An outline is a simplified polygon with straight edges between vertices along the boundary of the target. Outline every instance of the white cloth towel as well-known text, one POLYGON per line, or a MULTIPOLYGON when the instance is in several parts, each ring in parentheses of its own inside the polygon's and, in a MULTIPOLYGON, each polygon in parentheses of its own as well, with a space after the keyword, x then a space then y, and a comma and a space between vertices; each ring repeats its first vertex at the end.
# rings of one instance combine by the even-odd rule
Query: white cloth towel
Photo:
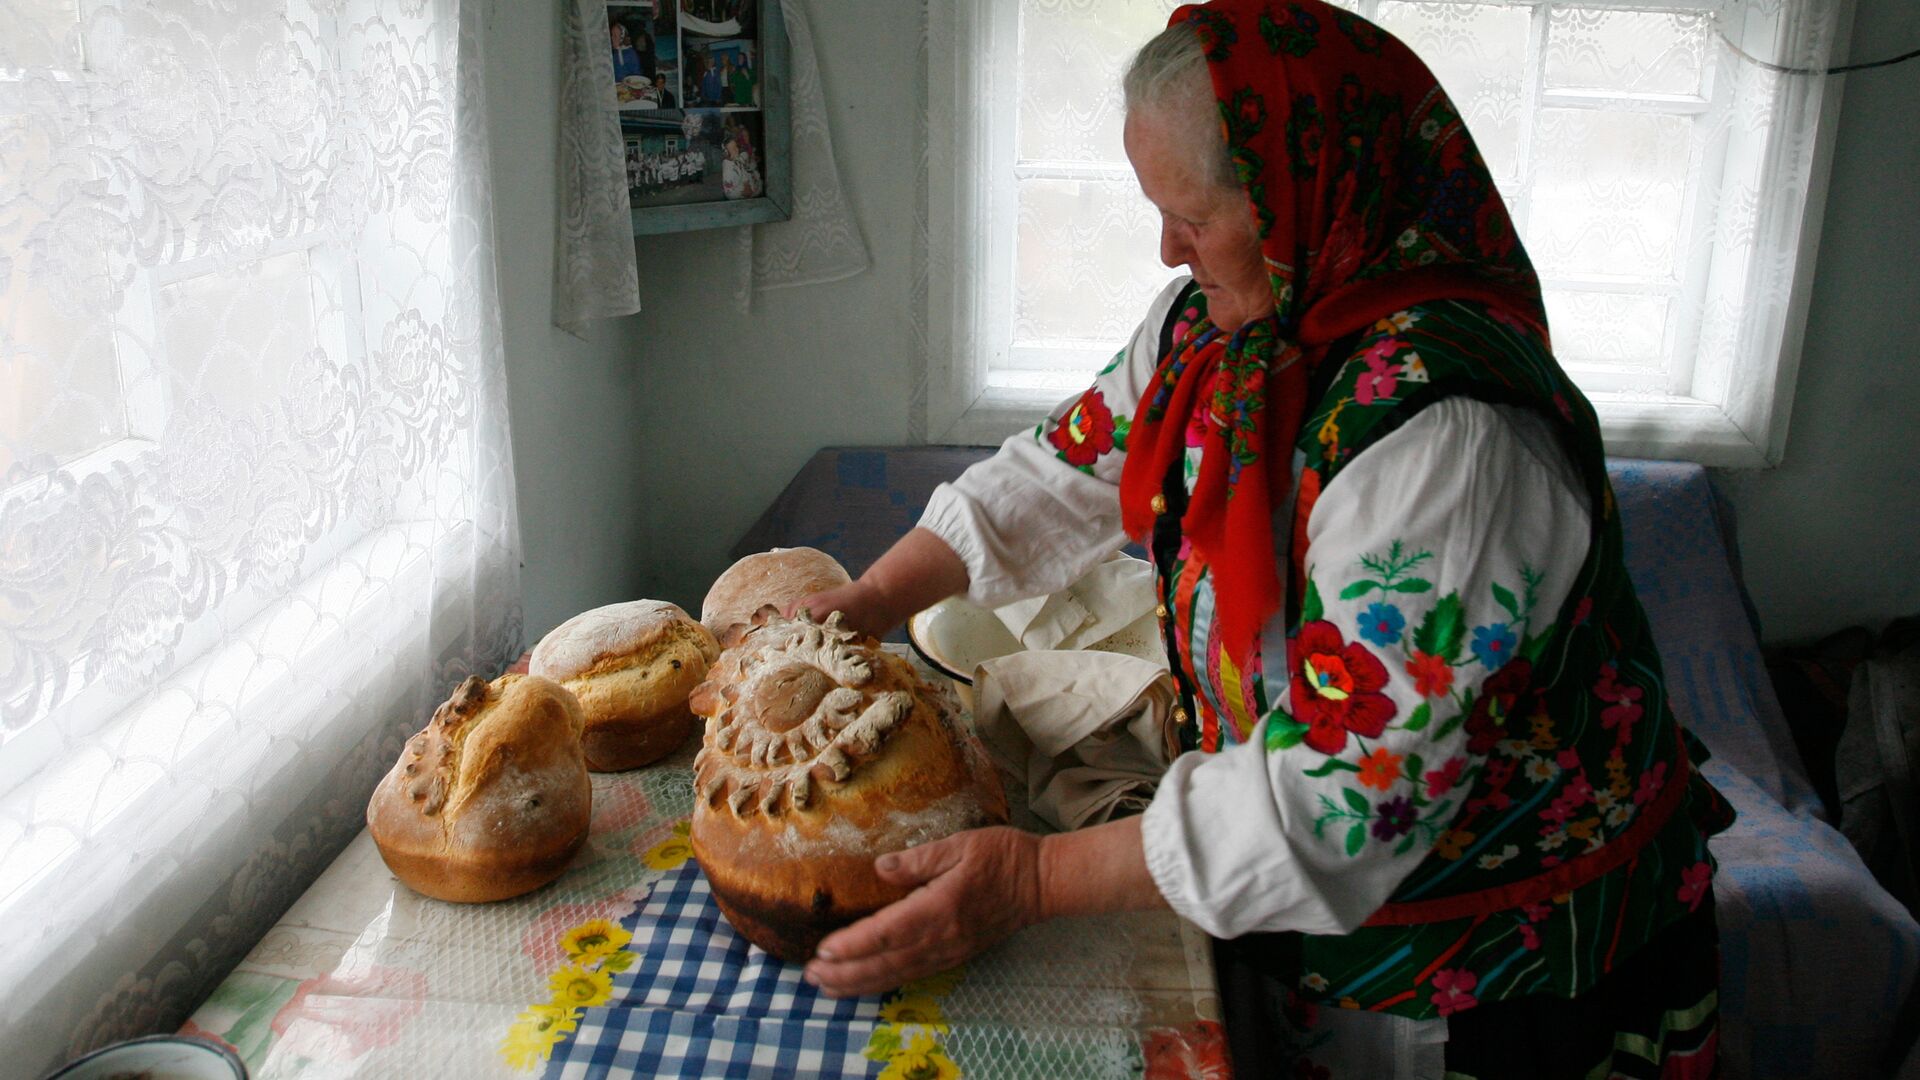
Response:
POLYGON ((1001 767, 1026 782, 1031 810, 1051 825, 1067 831, 1144 810, 1178 747, 1170 717, 1176 693, 1165 666, 1117 653, 1081 651, 1026 651, 984 662, 975 671, 976 728, 1001 767))
POLYGON ((1081 649, 1095 645, 1145 616, 1155 604, 1154 571, 1150 563, 1116 552, 1066 589, 1040 597, 1017 601, 994 610, 1019 641, 1030 650, 1081 649))

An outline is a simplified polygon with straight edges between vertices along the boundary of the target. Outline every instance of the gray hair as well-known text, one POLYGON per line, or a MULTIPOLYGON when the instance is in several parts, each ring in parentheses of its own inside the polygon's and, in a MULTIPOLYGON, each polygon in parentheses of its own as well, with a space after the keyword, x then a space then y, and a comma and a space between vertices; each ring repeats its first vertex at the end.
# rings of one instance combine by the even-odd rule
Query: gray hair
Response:
POLYGON ((1121 79, 1126 111, 1139 109, 1168 112, 1195 136, 1189 143, 1191 153, 1197 157, 1201 175, 1217 186, 1238 188, 1233 167, 1220 131, 1219 114, 1205 52, 1198 34, 1191 23, 1183 21, 1170 25, 1137 50, 1121 79))

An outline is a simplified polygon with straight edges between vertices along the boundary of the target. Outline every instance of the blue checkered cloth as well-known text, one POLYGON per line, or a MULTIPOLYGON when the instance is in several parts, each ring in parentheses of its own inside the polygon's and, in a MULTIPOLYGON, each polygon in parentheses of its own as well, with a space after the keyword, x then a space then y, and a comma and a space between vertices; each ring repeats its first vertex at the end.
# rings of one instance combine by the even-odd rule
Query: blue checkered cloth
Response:
POLYGON ((628 948, 641 956, 630 969, 615 976, 611 1003, 584 1011, 576 1031, 555 1049, 544 1075, 548 1080, 609 1077, 872 1077, 883 1065, 862 1055, 878 1022, 879 997, 839 1000, 825 998, 801 980, 801 970, 749 945, 723 918, 696 863, 689 861, 657 882, 651 894, 622 925, 635 935, 628 948))

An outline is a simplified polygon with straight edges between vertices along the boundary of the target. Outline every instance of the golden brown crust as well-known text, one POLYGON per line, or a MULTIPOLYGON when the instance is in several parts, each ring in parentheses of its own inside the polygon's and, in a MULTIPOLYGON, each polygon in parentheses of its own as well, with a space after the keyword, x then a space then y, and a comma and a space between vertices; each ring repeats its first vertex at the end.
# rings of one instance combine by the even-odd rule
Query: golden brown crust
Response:
POLYGON ((480 902, 510 898, 535 889, 556 878, 585 840, 591 808, 591 784, 580 743, 584 720, 573 696, 557 683, 535 676, 504 675, 490 684, 475 676, 462 683, 422 731, 413 736, 368 803, 368 828, 388 867, 409 887, 434 898, 459 902, 480 902))
POLYGON ((535 650, 529 666, 532 673, 558 679, 578 698, 585 718, 584 747, 589 768, 595 771, 621 771, 648 764, 673 752, 699 729, 687 706, 687 696, 703 679, 720 650, 711 633, 677 606, 661 601, 637 601, 586 611, 547 635, 535 650))
POLYGON ((728 631, 736 626, 750 625, 756 612, 768 605, 783 613, 787 605, 814 593, 849 583, 851 579, 844 567, 826 553, 811 547, 774 549, 741 558, 715 580, 703 602, 700 621, 723 643, 728 641, 728 631))
POLYGON ((906 662, 881 650, 874 640, 841 628, 837 616, 823 624, 763 616, 760 625, 724 654, 690 703, 707 720, 703 748, 697 757, 691 844, 725 913, 748 940, 787 960, 805 960, 823 935, 900 898, 907 891, 882 883, 871 868, 874 857, 968 829, 1007 821, 1004 795, 983 751, 959 728, 950 700, 921 681, 906 662))

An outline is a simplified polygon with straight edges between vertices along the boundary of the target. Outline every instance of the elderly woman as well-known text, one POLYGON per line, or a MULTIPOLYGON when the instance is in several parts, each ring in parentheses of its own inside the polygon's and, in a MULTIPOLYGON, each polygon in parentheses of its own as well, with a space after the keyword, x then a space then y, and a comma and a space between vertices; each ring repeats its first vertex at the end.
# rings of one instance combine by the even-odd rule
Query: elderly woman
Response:
POLYGON ((1689 759, 1702 755, 1666 707, 1659 657, 1626 573, 1595 414, 1550 354, 1538 281, 1458 111, 1411 52, 1372 24, 1313 0, 1221 0, 1180 9, 1127 72, 1125 146, 1143 192, 1162 214, 1161 258, 1191 273, 1162 292, 1126 348, 1083 395, 936 494, 917 527, 854 583, 805 601, 877 632, 953 592, 990 606, 1063 588, 1130 536, 1152 540, 1184 745, 1144 815, 1046 838, 1004 828, 970 832, 879 860, 882 875, 920 888, 906 899, 826 939, 805 975, 831 994, 873 992, 957 963, 1024 925, 1055 916, 1168 906, 1220 938, 1237 938, 1288 999, 1275 1023, 1304 1076, 1706 1075, 1714 1069, 1718 969, 1706 840, 1730 815, 1689 759))

